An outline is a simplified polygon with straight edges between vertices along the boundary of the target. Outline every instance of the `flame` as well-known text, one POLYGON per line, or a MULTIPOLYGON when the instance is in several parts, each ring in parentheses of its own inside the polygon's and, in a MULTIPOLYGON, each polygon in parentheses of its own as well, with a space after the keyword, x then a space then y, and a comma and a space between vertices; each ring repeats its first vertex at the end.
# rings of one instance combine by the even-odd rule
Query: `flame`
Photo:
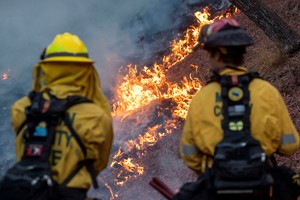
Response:
MULTIPOLYGON (((123 115, 124 118, 131 114, 135 110, 150 103, 152 101, 158 99, 172 99, 179 105, 177 110, 174 111, 174 115, 185 119, 187 109, 192 97, 196 91, 201 90, 202 84, 197 78, 193 78, 190 74, 189 78, 183 77, 181 84, 168 82, 165 73, 173 66, 184 59, 188 55, 192 52, 194 47, 198 44, 197 40, 202 26, 207 24, 211 24, 214 20, 226 17, 232 17, 233 13, 229 12, 219 16, 209 19, 211 16, 207 9, 204 9, 203 12, 197 12, 193 15, 197 18, 198 26, 190 26, 187 30, 183 39, 178 41, 174 40, 171 45, 171 53, 163 57, 162 62, 159 64, 155 63, 153 67, 149 68, 145 65, 140 71, 136 65, 129 64, 127 67, 128 72, 124 77, 122 81, 118 86, 115 98, 113 101, 113 116, 119 115, 123 115)), ((197 69, 199 67, 194 64, 193 68, 197 69)), ((235 8, 234 13, 239 11, 235 8)))
POLYGON ((113 189, 110 187, 108 183, 107 183, 102 179, 100 179, 103 184, 107 187, 110 193, 110 197, 111 195, 110 200, 116 199, 114 198, 116 197, 117 199, 118 195, 119 194, 114 194, 113 189))
POLYGON ((140 134, 137 139, 133 140, 129 140, 125 142, 126 150, 126 154, 120 147, 117 153, 113 156, 113 160, 111 163, 110 167, 115 167, 120 166, 124 167, 120 171, 116 177, 115 181, 115 185, 120 186, 124 185, 128 180, 134 177, 144 174, 144 168, 137 163, 133 162, 133 158, 129 157, 130 158, 122 158, 127 156, 131 152, 137 152, 138 157, 146 153, 146 148, 154 145, 158 142, 160 138, 172 133, 172 132, 176 127, 175 123, 177 123, 175 119, 167 121, 163 128, 166 131, 162 132, 158 132, 158 129, 162 128, 162 125, 158 125, 151 127, 149 127, 147 131, 142 135, 140 134))
MULTIPOLYGON (((113 101, 113 109, 112 116, 124 119, 140 108, 155 100, 162 99, 167 99, 176 103, 176 108, 171 110, 173 119, 168 119, 162 124, 149 127, 147 131, 138 135, 137 139, 130 139, 125 141, 123 149, 120 147, 118 151, 113 157, 110 167, 115 167, 122 166, 114 181, 115 186, 123 186, 127 181, 144 173, 144 167, 128 155, 135 154, 138 158, 146 153, 147 148, 156 144, 161 138, 171 134, 175 130, 178 119, 184 119, 187 114, 188 107, 194 94, 201 89, 203 85, 198 78, 192 77, 192 73, 182 78, 180 83, 167 82, 166 72, 189 55, 198 43, 198 37, 202 26, 211 23, 216 19, 224 17, 231 17, 237 10, 210 19, 211 15, 206 8, 201 12, 197 12, 193 15, 197 18, 198 26, 190 26, 181 40, 172 40, 169 54, 164 56, 161 63, 155 63, 151 68, 144 66, 141 68, 132 64, 126 66, 127 73, 117 87, 113 101)), ((198 66, 194 64, 189 66, 198 72, 198 66)))
POLYGON ((11 76, 10 75, 10 67, 9 69, 8 67, 7 72, 3 72, 1 75, 1 80, 7 80, 9 78, 16 80, 11 76))
POLYGON ((9 76, 8 73, 4 73, 1 75, 1 79, 4 80, 8 79, 9 76))
POLYGON ((190 26, 187 30, 183 39, 178 41, 174 40, 171 45, 171 53, 163 57, 161 65, 156 63, 151 69, 145 66, 139 71, 137 67, 130 64, 127 67, 128 73, 124 77, 122 82, 120 83, 116 92, 116 97, 113 102, 113 116, 118 115, 124 115, 124 118, 131 114, 136 109, 148 104, 152 101, 158 99, 172 99, 178 104, 177 108, 174 112, 174 115, 185 119, 187 109, 192 97, 196 91, 201 90, 202 84, 197 78, 193 78, 190 74, 189 78, 183 77, 181 83, 171 83, 166 80, 166 72, 173 66, 184 59, 188 55, 192 52, 194 47, 198 44, 197 40, 202 26, 213 22, 216 18, 212 20, 209 20, 210 15, 207 9, 202 12, 197 12, 194 14, 198 22, 198 26, 190 26))
POLYGON ((133 163, 132 162, 133 158, 126 158, 128 159, 123 159, 120 163, 119 161, 120 166, 121 164, 125 169, 126 170, 130 172, 132 172, 136 171, 139 175, 143 174, 144 170, 145 169, 137 164, 133 163))

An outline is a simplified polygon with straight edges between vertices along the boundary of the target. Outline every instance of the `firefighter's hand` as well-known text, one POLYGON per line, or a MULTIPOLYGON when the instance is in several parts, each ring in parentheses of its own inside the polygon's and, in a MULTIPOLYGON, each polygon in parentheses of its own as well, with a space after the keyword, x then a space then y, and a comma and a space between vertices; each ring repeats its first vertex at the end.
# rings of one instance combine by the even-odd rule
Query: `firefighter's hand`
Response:
POLYGON ((298 185, 299 187, 300 185, 300 172, 296 173, 295 176, 294 174, 292 178, 293 182, 294 183, 298 185))

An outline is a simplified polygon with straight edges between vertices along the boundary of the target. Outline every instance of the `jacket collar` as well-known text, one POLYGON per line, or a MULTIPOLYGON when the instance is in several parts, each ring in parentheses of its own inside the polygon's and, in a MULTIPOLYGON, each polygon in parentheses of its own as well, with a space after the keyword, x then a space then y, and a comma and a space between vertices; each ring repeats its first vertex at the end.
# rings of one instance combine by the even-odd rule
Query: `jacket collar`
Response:
POLYGON ((234 66, 224 66, 224 67, 216 69, 213 70, 214 75, 215 74, 222 75, 220 76, 225 75, 241 75, 247 73, 247 71, 248 71, 246 67, 242 66, 232 67, 234 66))

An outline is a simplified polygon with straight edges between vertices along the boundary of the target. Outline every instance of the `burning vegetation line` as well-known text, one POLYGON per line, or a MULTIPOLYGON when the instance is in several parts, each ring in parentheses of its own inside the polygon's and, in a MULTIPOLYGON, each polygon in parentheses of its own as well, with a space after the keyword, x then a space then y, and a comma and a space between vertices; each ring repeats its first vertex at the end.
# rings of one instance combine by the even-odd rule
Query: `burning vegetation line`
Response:
POLYGON ((185 119, 186 113, 180 110, 187 108, 193 95, 200 89, 202 85, 199 79, 190 77, 183 77, 184 84, 180 83, 174 83, 168 82, 165 74, 170 68, 182 60, 193 51, 193 48, 198 44, 197 40, 200 32, 200 30, 203 25, 212 23, 214 20, 225 16, 229 17, 232 13, 227 13, 223 16, 218 16, 213 19, 209 19, 210 15, 206 8, 203 12, 197 12, 194 14, 198 22, 198 26, 190 26, 186 32, 183 39, 177 41, 173 41, 170 48, 171 52, 170 54, 164 56, 161 63, 156 63, 150 68, 145 66, 139 71, 136 65, 129 64, 127 67, 128 73, 124 76, 122 81, 118 85, 115 97, 113 101, 113 116, 118 115, 123 115, 124 118, 129 115, 135 110, 150 103, 153 100, 164 98, 165 99, 173 99, 178 104, 186 104, 182 107, 178 107, 175 113, 183 113, 179 116, 185 119), (185 98, 184 102, 180 101, 185 98))
MULTIPOLYGON (((168 82, 166 76, 166 72, 173 66, 184 59, 188 55, 192 52, 194 47, 198 44, 197 40, 202 26, 211 23, 216 19, 224 17, 230 17, 233 13, 225 13, 224 15, 215 17, 212 20, 208 11, 205 8, 203 12, 197 12, 194 14, 198 22, 198 26, 190 26, 187 30, 183 39, 178 41, 174 40, 171 45, 171 53, 163 57, 161 64, 156 63, 149 69, 146 65, 139 71, 137 66, 131 64, 127 65, 128 73, 124 76, 122 81, 118 84, 117 89, 113 103, 113 110, 112 115, 123 119, 131 115, 137 109, 149 104, 151 101, 159 99, 168 99, 174 101, 177 105, 172 114, 172 119, 165 120, 163 124, 152 126, 143 134, 141 134, 135 139, 131 139, 124 142, 124 150, 120 147, 118 151, 113 157, 110 165, 110 169, 120 166, 122 167, 117 174, 113 182, 115 186, 123 186, 129 179, 134 178, 144 173, 144 167, 139 165, 137 161, 132 158, 131 154, 136 154, 138 158, 146 154, 146 148, 154 145, 163 137, 171 133, 175 130, 178 119, 184 119, 187 113, 188 107, 194 94, 203 87, 198 78, 193 78, 191 74, 188 77, 184 76, 180 83, 176 83, 168 82)), ((114 194, 108 183, 104 185, 109 189, 111 196, 110 200, 118 197, 118 193, 114 194)), ((197 71, 199 66, 191 64, 191 67, 197 71)))
POLYGON ((172 133, 172 131, 176 128, 175 124, 176 120, 168 120, 166 124, 162 127, 162 125, 157 125, 153 127, 148 128, 148 130, 143 136, 139 135, 137 139, 133 140, 129 140, 124 144, 125 146, 124 152, 121 147, 113 157, 110 167, 122 166, 122 168, 114 181, 114 185, 120 186, 124 185, 130 178, 138 176, 144 174, 144 167, 135 162, 132 157, 127 158, 123 158, 129 154, 132 156, 133 152, 135 152, 138 159, 146 153, 146 148, 154 145, 158 142, 160 138, 172 133), (165 132, 158 132, 159 128, 164 128, 165 132))

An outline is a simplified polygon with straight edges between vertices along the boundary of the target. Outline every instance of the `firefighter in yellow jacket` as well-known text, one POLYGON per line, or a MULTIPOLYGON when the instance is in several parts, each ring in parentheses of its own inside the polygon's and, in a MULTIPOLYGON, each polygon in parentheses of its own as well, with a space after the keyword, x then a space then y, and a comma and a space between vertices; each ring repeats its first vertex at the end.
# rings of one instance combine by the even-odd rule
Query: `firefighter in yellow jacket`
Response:
MULTIPOLYGON (((209 84, 196 94, 192 100, 183 129, 180 148, 181 156, 187 166, 198 174, 204 173, 206 166, 211 167, 216 144, 222 140, 223 136, 223 132, 221 122, 223 118, 222 111, 221 87, 219 83, 215 82, 209 84)), ((261 79, 255 79, 249 84, 251 113, 250 117, 251 133, 254 138, 259 141, 268 158, 275 153, 283 155, 290 155, 296 152, 299 148, 299 135, 290 117, 287 109, 282 97, 275 87, 266 81, 261 79)), ((247 68, 242 65, 246 46, 252 45, 253 41, 247 33, 241 29, 237 21, 223 18, 214 22, 213 24, 204 26, 201 31, 199 40, 204 49, 208 51, 212 72, 221 75, 240 75, 247 73, 247 68)))
MULTIPOLYGON (((208 52, 212 71, 214 75, 209 83, 194 96, 190 105, 184 126, 180 146, 180 153, 184 162, 188 167, 199 175, 197 182, 186 183, 174 197, 173 200, 198 199, 208 199, 215 198, 216 193, 210 190, 212 183, 213 187, 228 187, 228 185, 224 186, 224 182, 217 182, 216 179, 210 179, 210 174, 225 176, 225 174, 241 174, 239 170, 245 170, 245 168, 239 168, 239 166, 223 166, 228 163, 237 165, 238 162, 228 161, 225 148, 233 150, 235 145, 245 145, 254 139, 256 144, 260 145, 260 153, 253 155, 253 151, 249 156, 251 157, 259 155, 260 162, 264 162, 266 157, 271 161, 271 156, 275 153, 283 155, 290 155, 296 152, 299 148, 299 135, 290 117, 287 109, 282 97, 276 88, 266 81, 257 77, 252 79, 243 85, 240 81, 250 80, 249 77, 254 73, 248 73, 247 68, 243 66, 244 55, 246 51, 246 47, 253 44, 253 40, 244 29, 242 29, 236 20, 228 18, 224 18, 216 21, 210 25, 203 26, 200 32, 199 41, 200 46, 208 52), (220 166, 220 164, 213 165, 213 160, 222 160, 223 167, 232 171, 218 171, 215 166, 220 166), (244 143, 236 138, 253 138, 244 143), (229 141, 235 138, 235 142, 229 141), (216 151, 220 154, 215 156, 216 151), (240 79, 243 77, 247 77, 247 79, 240 79)), ((283 190, 274 193, 280 199, 288 199, 284 196, 291 193, 286 191, 286 183, 279 180, 286 180, 292 182, 292 175, 289 174, 282 179, 275 179, 275 190, 283 190)), ((234 193, 227 193, 231 199, 236 198, 241 199, 234 193)), ((284 176, 281 172, 274 171, 276 178, 284 176)), ((293 187, 293 195, 296 196, 298 191, 293 187)), ((300 178, 295 174, 293 178, 294 182, 300 178)), ((271 187, 268 193, 263 193, 268 195, 273 194, 271 187)), ((272 181, 267 181, 266 185, 272 183, 272 181)), ((235 184, 241 184, 234 179, 235 184)), ((240 157, 244 154, 240 150, 240 157)), ((292 171, 286 167, 287 171, 292 171)), ((226 180, 230 180, 229 175, 226 180)), ((275 167, 274 170, 280 169, 275 167)), ((234 155, 238 156, 238 152, 234 155)))
MULTIPOLYGON (((92 101, 94 103, 81 103, 70 108, 67 112, 71 118, 73 127, 85 146, 87 159, 94 160, 93 166, 97 174, 107 166, 113 138, 112 121, 109 104, 101 89, 99 78, 97 73, 93 65, 93 60, 89 59, 87 49, 84 43, 75 35, 68 33, 64 33, 56 36, 50 45, 44 51, 41 57, 41 61, 34 67, 33 81, 32 90, 38 92, 42 92, 47 97, 46 93, 49 93, 60 99, 65 98, 70 95, 80 95, 92 101)), ((79 144, 72 137, 70 131, 64 124, 60 124, 56 129, 54 142, 49 159, 51 166, 53 179, 60 185, 76 167, 79 162, 85 159, 83 153, 80 149, 79 144)), ((17 160, 21 159, 24 149, 23 133, 26 128, 21 126, 26 119, 25 108, 31 104, 30 99, 26 96, 15 102, 12 108, 12 122, 13 128, 17 135, 15 142, 16 148, 17 160)), ((92 182, 92 177, 84 166, 67 184, 68 191, 60 198, 65 199, 85 199, 86 193, 92 182)))

